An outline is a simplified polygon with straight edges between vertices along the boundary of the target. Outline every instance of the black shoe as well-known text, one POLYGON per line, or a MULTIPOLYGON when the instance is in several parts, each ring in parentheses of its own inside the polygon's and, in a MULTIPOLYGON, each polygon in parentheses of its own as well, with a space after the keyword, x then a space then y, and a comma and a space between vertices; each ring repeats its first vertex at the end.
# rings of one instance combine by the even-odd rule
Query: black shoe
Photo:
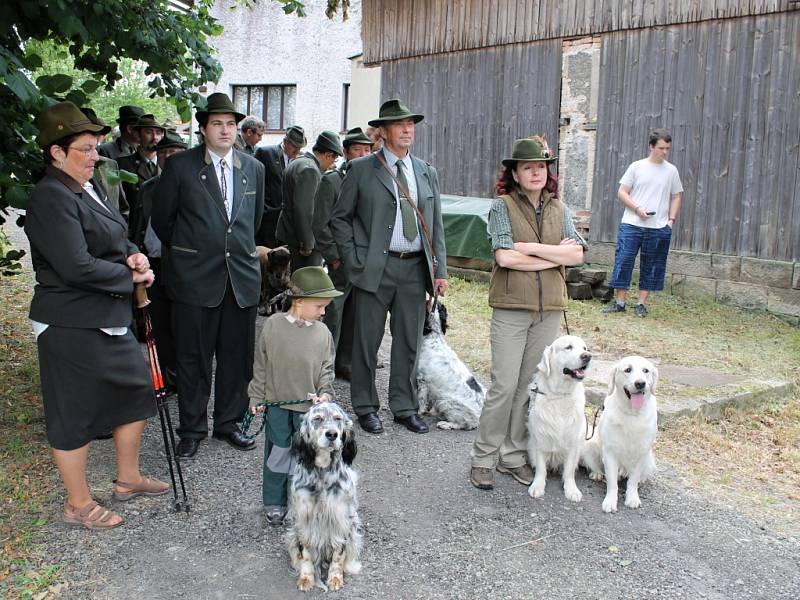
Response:
POLYGON ((224 441, 238 450, 247 451, 255 448, 255 441, 246 437, 239 431, 235 431, 231 432, 214 433, 213 438, 224 441))
POLYGON ((189 458, 194 457, 197 452, 199 446, 200 440, 193 438, 182 438, 177 445, 176 452, 179 458, 189 458))
POLYGON ((358 421, 362 429, 367 432, 375 434, 382 433, 384 430, 381 420, 375 412, 371 412, 364 415, 358 416, 358 421))
POLYGON ((644 304, 638 303, 635 308, 635 313, 636 317, 643 318, 647 316, 647 309, 644 304))
POLYGON ((401 417, 395 416, 394 421, 405 426, 409 430, 415 433, 427 433, 429 430, 428 426, 423 419, 422 419, 416 414, 412 414, 406 417, 401 417))
POLYGON ((625 312, 627 306, 618 304, 615 300, 610 303, 604 308, 601 310, 602 314, 614 314, 622 312, 625 312))

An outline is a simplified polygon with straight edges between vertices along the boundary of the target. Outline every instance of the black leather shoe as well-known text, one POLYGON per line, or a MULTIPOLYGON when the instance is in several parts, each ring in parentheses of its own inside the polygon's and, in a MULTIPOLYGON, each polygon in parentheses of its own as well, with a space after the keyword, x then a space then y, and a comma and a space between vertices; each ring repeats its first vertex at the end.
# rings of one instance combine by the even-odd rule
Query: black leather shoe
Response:
POLYGON ((384 430, 381 420, 376 413, 373 412, 358 416, 358 421, 362 429, 367 432, 375 434, 382 433, 384 430))
POLYGON ((409 430, 415 433, 427 433, 429 430, 428 426, 423 419, 422 419, 416 414, 412 414, 406 417, 394 417, 394 421, 405 426, 409 430))
POLYGON ((238 450, 247 451, 255 448, 255 441, 247 438, 239 431, 235 431, 231 432, 214 433, 213 438, 224 441, 233 447, 238 450))
POLYGON ((194 457, 197 452, 199 446, 200 440, 192 438, 183 438, 177 443, 176 451, 179 458, 189 458, 194 457))

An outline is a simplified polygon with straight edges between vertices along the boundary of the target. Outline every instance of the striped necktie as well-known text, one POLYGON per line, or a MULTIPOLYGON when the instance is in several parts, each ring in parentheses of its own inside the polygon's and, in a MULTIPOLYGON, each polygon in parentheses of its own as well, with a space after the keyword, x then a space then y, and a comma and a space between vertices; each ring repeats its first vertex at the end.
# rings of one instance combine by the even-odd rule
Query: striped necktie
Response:
POLYGON ((219 164, 220 168, 220 184, 221 192, 223 197, 225 209, 229 220, 231 216, 231 205, 230 201, 228 197, 227 180, 225 173, 225 169, 227 166, 225 159, 221 159, 219 164))

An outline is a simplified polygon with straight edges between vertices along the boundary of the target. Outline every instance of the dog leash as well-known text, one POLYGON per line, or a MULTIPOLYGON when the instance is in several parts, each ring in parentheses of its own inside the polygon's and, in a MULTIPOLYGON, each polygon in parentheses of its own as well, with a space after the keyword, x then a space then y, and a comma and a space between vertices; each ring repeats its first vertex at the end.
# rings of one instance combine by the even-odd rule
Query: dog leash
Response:
POLYGON ((261 423, 257 431, 251 435, 248 432, 256 415, 249 410, 246 412, 241 421, 240 430, 241 435, 248 440, 252 440, 259 436, 266 426, 266 421, 267 415, 266 408, 272 406, 280 406, 307 403, 308 399, 301 400, 291 400, 262 403, 257 404, 255 408, 262 408, 266 409, 261 414, 261 423))
POLYGON ((595 432, 596 426, 596 422, 599 415, 603 410, 605 408, 602 406, 598 406, 595 410, 592 421, 592 431, 590 435, 588 432, 588 419, 586 422, 586 432, 585 441, 590 440, 593 436, 595 432))

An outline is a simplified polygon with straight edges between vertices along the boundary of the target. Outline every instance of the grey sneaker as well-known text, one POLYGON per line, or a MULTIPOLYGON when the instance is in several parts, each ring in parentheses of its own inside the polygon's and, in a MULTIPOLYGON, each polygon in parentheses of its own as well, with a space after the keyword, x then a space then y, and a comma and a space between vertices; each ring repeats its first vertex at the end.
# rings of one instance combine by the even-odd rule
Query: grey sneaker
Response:
POLYGON ((626 308, 624 305, 620 305, 615 301, 613 301, 606 306, 606 307, 601 310, 602 314, 614 314, 622 312, 625 312, 626 308))
POLYGON ((264 506, 264 515, 267 522, 271 525, 276 526, 282 524, 287 514, 287 507, 278 505, 264 506))
POLYGON ((510 475, 518 482, 524 485, 530 485, 534 478, 534 472, 532 467, 526 463, 517 467, 507 467, 498 464, 497 469, 498 472, 510 475))
POLYGON ((642 318, 646 317, 646 316, 648 312, 646 306, 640 303, 636 305, 635 310, 635 314, 637 317, 642 318))
POLYGON ((482 467, 471 467, 470 481, 476 488, 484 490, 491 490, 494 486, 494 473, 493 469, 482 467))

